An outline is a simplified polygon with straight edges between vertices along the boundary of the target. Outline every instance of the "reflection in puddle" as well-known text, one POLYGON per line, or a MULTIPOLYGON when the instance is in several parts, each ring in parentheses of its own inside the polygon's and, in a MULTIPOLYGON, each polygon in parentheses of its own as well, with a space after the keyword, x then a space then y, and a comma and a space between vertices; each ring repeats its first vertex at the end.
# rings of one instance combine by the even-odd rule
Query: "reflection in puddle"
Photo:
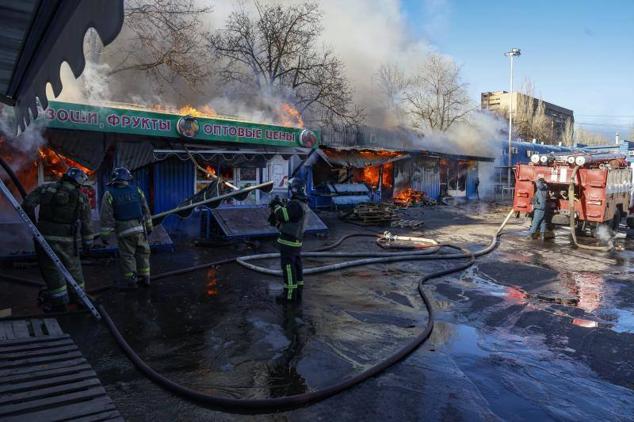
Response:
POLYGON ((451 354, 462 355, 489 356, 488 352, 482 349, 479 345, 479 334, 477 329, 471 326, 459 324, 453 324, 445 322, 439 322, 435 325, 434 332, 434 337, 438 342, 443 344, 443 349, 451 354))
POLYGON ((621 332, 634 333, 634 312, 629 310, 619 309, 615 309, 614 311, 617 315, 617 321, 612 329, 616 332, 623 333, 621 332))
POLYGON ((572 324, 578 326, 588 328, 595 328, 599 325, 597 321, 587 320, 585 319, 575 318, 572 320, 572 324))
POLYGON ((217 285, 218 285, 217 271, 215 267, 210 267, 207 273, 207 297, 213 297, 218 295, 218 289, 217 285))
POLYGON ((561 283, 570 293, 578 298, 577 307, 589 313, 596 311, 599 308, 604 297, 605 283, 604 279, 600 274, 589 272, 570 272, 568 273, 560 273, 560 279, 561 283))

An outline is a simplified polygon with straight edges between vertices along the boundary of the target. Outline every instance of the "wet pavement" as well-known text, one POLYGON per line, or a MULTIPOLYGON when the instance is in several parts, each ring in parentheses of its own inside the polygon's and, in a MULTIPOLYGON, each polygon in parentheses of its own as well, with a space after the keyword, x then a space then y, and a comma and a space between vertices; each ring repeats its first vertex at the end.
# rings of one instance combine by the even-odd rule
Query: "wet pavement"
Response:
MULTIPOLYGON (((328 400, 297 410, 264 415, 232 414, 200 406, 169 394, 142 376, 123 355, 103 325, 96 325, 88 316, 60 318, 61 326, 74 337, 124 417, 130 420, 534 420, 633 420, 634 408, 634 244, 619 240, 619 252, 600 253, 570 248, 566 229, 560 229, 554 242, 526 241, 527 221, 512 219, 498 249, 478 260, 469 270, 429 282, 425 288, 436 311, 436 325, 430 340, 402 362, 373 379, 328 400)), ((128 341, 150 366, 176 381, 196 390, 234 397, 278 397, 322 388, 375 364, 420 331, 428 318, 414 286, 422 274, 457 265, 450 261, 426 261, 362 267, 307 278, 302 307, 283 307, 275 304, 274 295, 280 284, 275 278, 250 272, 234 264, 157 281, 151 288, 129 293, 109 291, 99 297, 128 341)), ((411 233, 473 248, 486 245, 507 211, 504 207, 470 205, 459 207, 412 208, 403 212, 408 219, 422 218, 424 226, 419 230, 394 229, 394 233, 411 233)), ((181 240, 176 252, 153 255, 153 271, 160 272, 231 256, 273 251, 271 241, 217 248, 196 248, 181 240)), ((309 238, 306 249, 317 248, 345 234, 357 231, 380 232, 382 228, 366 228, 338 222, 332 214, 323 215, 331 230, 327 239, 309 238)), ((10 286, 0 281, 4 293, 0 303, 4 308, 9 296, 22 298, 13 313, 33 312, 33 288, 10 286)), ((100 261, 85 267, 89 289, 115 275, 113 264, 100 261)), ((350 239, 340 250, 376 250, 372 239, 350 239)), ((29 266, 10 273, 37 279, 37 271, 29 266)))

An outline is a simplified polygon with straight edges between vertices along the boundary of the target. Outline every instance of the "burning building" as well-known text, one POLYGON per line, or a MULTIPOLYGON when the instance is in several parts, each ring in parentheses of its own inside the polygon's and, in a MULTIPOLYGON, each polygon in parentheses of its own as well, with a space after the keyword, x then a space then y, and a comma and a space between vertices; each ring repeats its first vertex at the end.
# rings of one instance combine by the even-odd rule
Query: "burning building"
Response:
POLYGON ((405 130, 393 130, 362 127, 353 130, 349 128, 340 131, 323 129, 320 151, 323 161, 313 165, 314 205, 321 206, 339 205, 345 199, 338 199, 337 190, 360 191, 348 184, 364 184, 368 191, 366 198, 359 196, 349 203, 386 201, 393 199, 404 204, 416 202, 421 198, 432 200, 446 197, 472 199, 477 198, 480 166, 493 162, 493 157, 481 157, 462 155, 457 151, 451 154, 435 151, 433 147, 426 149, 424 139, 416 143, 412 142, 412 133, 405 130))
MULTIPOLYGON (((221 179, 224 186, 242 187, 272 180, 276 186, 270 194, 255 190, 246 197, 224 203, 222 207, 255 206, 269 201, 268 195, 286 194, 285 183, 289 176, 291 165, 307 155, 318 143, 319 134, 299 126, 261 124, 219 117, 213 110, 197 110, 191 107, 179 111, 155 110, 128 105, 97 106, 69 103, 51 102, 41 118, 45 120, 43 135, 47 143, 39 149, 36 157, 29 157, 30 162, 20 167, 19 176, 28 189, 58 179, 69 166, 81 167, 89 174, 91 185, 86 189, 96 216, 98 206, 113 168, 122 166, 127 167, 133 172, 136 182, 145 193, 154 214, 174 208, 184 200, 221 179)), ((181 225, 177 217, 171 216, 162 224, 169 230, 176 230, 181 225)), ((288 118, 290 122, 299 122, 292 113, 288 118)), ((1 149, 9 146, 0 144, 1 149)))

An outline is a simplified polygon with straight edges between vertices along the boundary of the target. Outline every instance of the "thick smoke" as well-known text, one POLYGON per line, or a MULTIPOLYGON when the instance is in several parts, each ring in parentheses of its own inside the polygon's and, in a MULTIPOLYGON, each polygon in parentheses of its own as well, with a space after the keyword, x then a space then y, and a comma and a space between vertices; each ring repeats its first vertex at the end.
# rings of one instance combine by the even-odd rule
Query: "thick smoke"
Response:
MULTIPOLYGON (((396 0, 352 1, 321 0, 319 4, 323 14, 322 25, 322 45, 332 49, 344 61, 346 74, 353 88, 355 103, 364 108, 370 121, 380 113, 374 76, 379 67, 384 63, 395 63, 406 68, 418 65, 429 48, 425 42, 408 36, 407 24, 400 10, 400 2, 396 0)), ((100 45, 94 41, 94 34, 90 33, 86 36, 85 47, 88 57, 86 70, 77 81, 66 67, 62 72, 64 87, 60 100, 97 103, 106 100, 129 102, 133 100, 142 104, 161 104, 167 107, 177 107, 185 104, 208 105, 227 115, 246 114, 245 118, 270 120, 276 117, 265 115, 264 108, 272 109, 285 99, 261 91, 254 107, 251 101, 244 100, 234 87, 223 84, 212 70, 208 81, 202 86, 190 87, 178 79, 163 86, 143 77, 137 72, 122 72, 107 76, 116 65, 117 54, 110 56, 114 63, 100 63, 100 45), (95 49, 97 54, 89 54, 95 49)), ((213 11, 206 16, 202 31, 222 30, 230 13, 240 7, 257 14, 255 2, 213 2, 213 11)), ((126 44, 132 41, 124 30, 115 42, 106 48, 110 53, 114 50, 127 51, 126 44)), ((302 2, 294 0, 279 1, 281 4, 296 4, 302 2)), ((199 1, 200 5, 208 6, 208 2, 199 1)))
POLYGON ((37 158, 37 150, 47 142, 42 135, 43 129, 43 121, 39 119, 34 121, 22 132, 16 135, 17 132, 16 121, 13 108, 0 105, 0 145, 5 159, 9 158, 8 163, 15 172, 21 170, 27 165, 32 165, 33 160, 37 158))
MULTIPOLYGON (((413 36, 399 0, 322 0, 318 2, 323 16, 321 41, 325 47, 332 49, 344 62, 346 75, 352 85, 355 104, 365 110, 367 124, 384 127, 390 122, 398 122, 401 126, 411 124, 406 115, 394 116, 378 87, 377 72, 382 65, 395 65, 411 76, 424 63, 425 55, 436 50, 424 39, 413 36)), ((214 61, 210 60, 212 70, 208 82, 193 88, 178 79, 165 86, 158 85, 138 72, 122 72, 107 76, 116 63, 95 64, 101 56, 101 46, 90 33, 86 41, 86 49, 95 60, 88 63, 86 71, 76 82, 68 70, 64 76, 64 88, 62 99, 71 101, 102 103, 106 100, 138 103, 144 105, 161 105, 166 108, 175 108, 189 103, 197 107, 208 105, 220 114, 271 123, 278 121, 278 116, 274 113, 285 100, 265 91, 248 97, 236 87, 222 83, 213 71, 214 61)), ((483 113, 473 113, 469 121, 455 126, 445 133, 425 132, 424 139, 412 134, 410 141, 413 146, 449 153, 495 157, 499 154, 497 144, 503 124, 494 117, 483 113)), ((214 2, 212 11, 205 16, 201 30, 211 32, 223 29, 227 18, 238 7, 257 14, 256 2, 214 2)), ((117 40, 105 49, 127 51, 126 44, 130 42, 130 37, 124 30, 117 40)), ((428 21, 420 24, 437 27, 439 20, 446 23, 446 16, 435 7, 428 21)), ((286 5, 302 3, 298 0, 283 0, 277 2, 286 5)), ((208 6, 209 2, 196 0, 200 6, 208 6)))

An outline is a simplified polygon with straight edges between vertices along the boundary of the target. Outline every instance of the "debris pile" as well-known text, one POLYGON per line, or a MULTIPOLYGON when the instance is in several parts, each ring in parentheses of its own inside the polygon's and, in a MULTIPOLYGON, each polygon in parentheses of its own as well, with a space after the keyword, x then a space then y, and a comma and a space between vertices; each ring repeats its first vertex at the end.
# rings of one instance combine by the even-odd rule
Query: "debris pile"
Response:
POLYGON ((406 189, 401 191, 394 195, 393 200, 394 205, 406 208, 414 206, 430 206, 438 204, 435 200, 428 198, 425 192, 417 191, 411 188, 406 189))

